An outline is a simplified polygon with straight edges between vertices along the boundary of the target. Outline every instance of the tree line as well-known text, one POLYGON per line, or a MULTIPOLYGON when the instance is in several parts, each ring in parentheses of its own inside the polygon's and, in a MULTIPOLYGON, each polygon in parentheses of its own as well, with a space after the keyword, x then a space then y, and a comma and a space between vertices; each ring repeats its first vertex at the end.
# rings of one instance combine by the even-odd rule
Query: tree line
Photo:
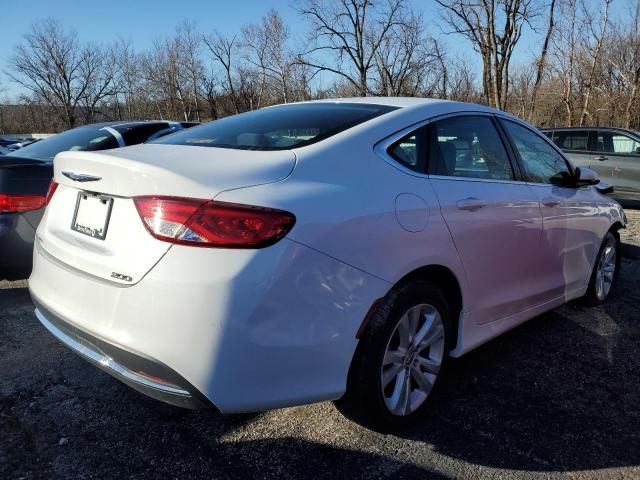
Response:
POLYGON ((517 114, 539 126, 574 126, 601 125, 640 129, 640 0, 630 3, 622 18, 613 18, 610 0, 432 0, 439 10, 438 31, 429 30, 425 21, 408 0, 303 0, 295 7, 308 28, 308 38, 295 38, 276 9, 232 34, 200 30, 194 22, 182 21, 173 32, 144 51, 136 50, 132 44, 121 39, 110 45, 83 42, 74 30, 59 20, 49 18, 36 22, 17 45, 4 71, 6 77, 24 92, 18 99, 5 100, 0 106, 0 132, 58 131, 87 123, 106 120, 155 119, 205 121, 274 104, 338 96, 422 96, 482 103, 517 114), (454 41, 471 46, 467 53, 452 52, 446 47, 454 41))

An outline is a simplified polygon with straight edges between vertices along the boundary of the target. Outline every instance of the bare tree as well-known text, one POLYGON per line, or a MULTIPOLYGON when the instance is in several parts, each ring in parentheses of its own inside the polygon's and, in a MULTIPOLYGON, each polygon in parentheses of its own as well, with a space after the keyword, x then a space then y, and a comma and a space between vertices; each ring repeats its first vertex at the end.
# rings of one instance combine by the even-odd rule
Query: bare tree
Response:
POLYGON ((375 55, 377 70, 375 93, 390 96, 404 95, 409 96, 415 96, 424 93, 428 94, 433 91, 434 84, 430 75, 432 68, 437 63, 437 53, 431 51, 432 46, 437 52, 437 45, 434 45, 435 41, 426 37, 424 33, 424 23, 421 17, 417 16, 406 17, 404 22, 393 27, 382 41, 375 55))
POLYGON ((115 59, 116 69, 116 79, 115 77, 116 91, 115 98, 116 102, 117 118, 121 119, 125 118, 129 119, 133 119, 140 115, 139 110, 140 102, 144 97, 143 93, 141 73, 141 56, 134 51, 132 45, 128 42, 121 39, 116 42, 114 49, 116 53, 115 59), (120 109, 120 95, 123 96, 125 116, 120 109))
POLYGON ((607 62, 612 66, 612 75, 618 78, 622 95, 626 94, 626 98, 623 103, 624 107, 623 115, 624 121, 623 128, 632 128, 634 109, 636 105, 640 88, 640 2, 636 1, 634 12, 628 23, 624 23, 615 27, 611 40, 611 47, 605 57, 607 62))
POLYGON ((549 9, 547 20, 547 27, 545 36, 543 41, 540 55, 536 62, 536 74, 532 89, 530 105, 528 116, 529 121, 533 121, 535 112, 538 94, 542 83, 546 68, 547 57, 552 36, 554 32, 555 24, 555 12, 556 0, 550 0, 549 9))
POLYGON ((80 71, 82 80, 86 87, 79 97, 79 104, 82 108, 84 116, 84 123, 92 123, 96 121, 97 107, 116 94, 116 86, 115 82, 116 68, 115 52, 111 49, 103 48, 97 45, 89 45, 84 48, 80 71))
POLYGON ((529 23, 534 13, 533 8, 533 0, 483 0, 479 2, 472 0, 435 0, 443 9, 443 19, 451 27, 452 32, 463 36, 469 40, 480 54, 483 62, 483 82, 484 94, 486 103, 497 108, 504 108, 509 89, 509 66, 514 49, 520 39, 523 26, 529 23))
POLYGON ((259 69, 262 77, 261 83, 264 88, 268 82, 274 84, 279 101, 286 103, 291 100, 291 84, 295 66, 294 56, 288 51, 287 44, 290 34, 288 29, 276 10, 272 9, 262 19, 261 23, 249 25, 243 28, 244 43, 248 50, 248 63, 259 69))
POLYGON ((584 82, 584 89, 582 111, 580 116, 579 125, 583 126, 588 115, 590 115, 589 109, 589 105, 594 84, 596 71, 605 39, 605 35, 608 25, 608 21, 609 7, 612 0, 603 0, 603 8, 601 14, 598 15, 598 20, 590 13, 588 8, 583 4, 587 27, 590 35, 586 42, 586 46, 590 59, 588 72, 584 82))
POLYGON ((233 76, 234 68, 234 63, 239 55, 239 47, 236 36, 227 37, 215 31, 214 33, 203 38, 203 40, 211 55, 212 59, 222 67, 224 72, 224 78, 223 87, 231 100, 235 114, 241 111, 240 102, 236 87, 236 80, 233 76))
MULTIPOLYGON (((203 67, 199 52, 202 45, 202 37, 198 34, 195 24, 185 21, 176 28, 176 45, 178 53, 178 62, 180 66, 181 79, 189 93, 189 100, 193 107, 193 116, 196 121, 201 122, 199 99, 200 95, 199 89, 200 79, 202 77, 203 67)), ((186 115, 185 120, 190 120, 190 115, 186 115)))
POLYGON ((76 123, 76 109, 87 93, 90 83, 94 80, 93 69, 90 64, 94 58, 91 49, 84 49, 79 45, 75 31, 65 29, 61 22, 51 19, 46 19, 33 25, 30 31, 24 37, 24 41, 17 46, 10 62, 9 77, 47 104, 53 107, 62 109, 62 116, 67 128, 73 128, 76 123))
POLYGON ((579 28, 578 7, 577 0, 566 0, 561 11, 561 25, 558 31, 558 37, 554 43, 554 56, 555 60, 553 68, 557 78, 562 85, 561 92, 562 103, 565 111, 565 124, 572 127, 575 117, 575 108, 574 104, 575 98, 575 79, 577 64, 576 60, 580 33, 579 28))
POLYGON ((328 4, 320 0, 304 0, 299 8, 299 12, 311 21, 314 46, 298 58, 300 62, 317 70, 330 72, 347 81, 360 96, 366 96, 369 91, 368 78, 370 70, 375 67, 376 57, 382 44, 387 40, 394 27, 404 23, 407 15, 406 0, 387 0, 383 2, 384 7, 377 7, 378 3, 370 0, 337 0, 328 4), (313 57, 319 52, 332 58, 328 61, 313 57))

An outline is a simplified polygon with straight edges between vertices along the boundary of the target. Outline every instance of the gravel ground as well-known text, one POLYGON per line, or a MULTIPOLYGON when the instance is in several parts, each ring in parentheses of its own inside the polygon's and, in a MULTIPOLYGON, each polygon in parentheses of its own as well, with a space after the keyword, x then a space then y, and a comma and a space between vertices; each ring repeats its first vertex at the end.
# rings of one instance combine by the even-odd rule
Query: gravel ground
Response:
MULTIPOLYGON (((454 362, 433 404, 431 414, 412 430, 400 435, 382 435, 368 431, 344 419, 330 402, 257 414, 226 417, 213 412, 180 410, 146 398, 91 366, 57 343, 34 319, 25 281, 0 283, 0 478, 176 478, 180 477, 235 478, 453 478, 640 478, 640 358, 637 345, 640 340, 640 260, 625 259, 617 289, 605 306, 589 309, 573 303, 541 316, 454 362)), ((627 212, 633 226, 623 233, 623 241, 640 247, 640 212, 627 212)))

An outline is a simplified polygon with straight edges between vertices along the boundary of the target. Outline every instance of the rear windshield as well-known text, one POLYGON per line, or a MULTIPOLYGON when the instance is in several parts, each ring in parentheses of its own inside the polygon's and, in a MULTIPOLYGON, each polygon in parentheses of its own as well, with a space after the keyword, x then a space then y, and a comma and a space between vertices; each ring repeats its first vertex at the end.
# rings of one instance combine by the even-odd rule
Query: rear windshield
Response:
POLYGON ((56 154, 64 151, 85 150, 101 150, 119 147, 117 141, 112 134, 102 128, 94 126, 83 126, 53 136, 36 142, 14 151, 9 155, 18 157, 41 161, 52 162, 56 154))
POLYGON ((324 103, 313 103, 309 104, 293 104, 267 108, 228 117, 182 131, 165 138, 160 139, 152 143, 201 146, 250 150, 281 150, 297 148, 317 142, 357 125, 396 109, 396 107, 366 104, 324 103))

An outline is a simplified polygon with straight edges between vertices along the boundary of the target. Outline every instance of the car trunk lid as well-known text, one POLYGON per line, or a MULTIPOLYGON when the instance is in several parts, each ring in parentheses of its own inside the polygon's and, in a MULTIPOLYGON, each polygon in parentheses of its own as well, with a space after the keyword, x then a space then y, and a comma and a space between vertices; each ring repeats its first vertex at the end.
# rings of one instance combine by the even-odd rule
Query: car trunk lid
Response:
POLYGON ((141 195, 156 195, 212 199, 222 191, 279 181, 287 177, 295 165, 295 157, 291 151, 264 152, 201 147, 164 145, 141 145, 118 150, 101 152, 65 152, 58 155, 54 162, 54 179, 59 185, 46 212, 37 234, 39 247, 56 260, 90 275, 124 285, 136 284, 160 260, 171 244, 154 238, 146 229, 134 204, 133 197, 141 195))

